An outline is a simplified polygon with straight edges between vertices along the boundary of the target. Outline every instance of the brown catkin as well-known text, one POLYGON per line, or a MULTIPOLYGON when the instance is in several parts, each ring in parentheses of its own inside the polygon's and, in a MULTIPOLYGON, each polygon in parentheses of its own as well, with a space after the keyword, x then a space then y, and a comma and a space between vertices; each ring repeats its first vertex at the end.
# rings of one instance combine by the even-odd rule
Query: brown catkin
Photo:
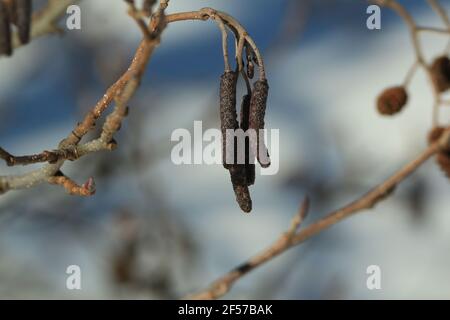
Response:
POLYGON ((247 75, 249 79, 253 79, 254 78, 255 70, 254 63, 252 61, 248 61, 247 66, 247 75))
POLYGON ((431 66, 431 75, 433 83, 435 87, 438 92, 444 92, 450 88, 450 59, 446 56, 437 57, 433 62, 431 66))
MULTIPOLYGON (((436 155, 436 161, 439 166, 448 178, 450 178, 450 150, 443 150, 436 155)), ((435 142, 439 139, 440 139, 442 135, 445 131, 446 129, 442 127, 434 127, 430 132, 428 136, 428 140, 430 144, 435 142)))
POLYGON ((32 0, 16 0, 16 5, 15 5, 17 21, 16 21, 18 32, 19 38, 21 43, 24 44, 28 43, 30 38, 31 21, 32 7, 32 0))
POLYGON ((236 200, 240 207, 243 212, 249 213, 252 209, 252 202, 251 198, 247 184, 246 173, 246 169, 244 165, 234 164, 230 166, 229 170, 234 191, 235 192, 236 200))
MULTIPOLYGON (((248 186, 253 185, 255 181, 255 164, 253 163, 254 157, 250 153, 250 142, 248 136, 245 139, 245 167, 247 183, 248 186)), ((240 127, 245 133, 249 128, 249 121, 250 105, 251 95, 245 95, 242 100, 241 109, 240 123, 240 127)))
POLYGON ((6 5, 3 1, 0 0, 0 55, 5 55, 10 56, 12 53, 11 30, 9 11, 6 5))
POLYGON ((227 170, 230 166, 226 161, 227 157, 227 153, 233 156, 228 159, 234 159, 234 155, 234 151, 232 147, 233 141, 230 139, 226 139, 226 131, 230 129, 234 130, 238 128, 237 116, 236 107, 236 97, 237 75, 234 71, 227 71, 221 76, 220 87, 220 114, 222 137, 222 155, 223 165, 227 170))
POLYGON ((408 95, 406 89, 402 86, 395 86, 397 87, 392 87, 385 90, 380 94, 377 100, 377 108, 380 114, 385 115, 392 115, 397 113, 401 111, 406 104, 408 99, 408 95))
POLYGON ((6 5, 8 9, 9 15, 9 19, 11 24, 16 25, 17 23, 17 18, 16 5, 16 1, 14 0, 10 0, 12 1, 6 1, 6 5))
POLYGON ((252 149, 256 154, 258 161, 262 167, 266 168, 270 166, 270 161, 264 139, 260 139, 259 134, 260 130, 264 129, 265 125, 264 119, 265 115, 267 101, 269 88, 268 82, 265 79, 256 81, 254 85, 250 104, 249 123, 249 127, 255 131, 256 135, 256 142, 251 139, 250 143, 252 149), (267 154, 267 159, 260 159, 260 149, 263 150, 263 154, 267 154))

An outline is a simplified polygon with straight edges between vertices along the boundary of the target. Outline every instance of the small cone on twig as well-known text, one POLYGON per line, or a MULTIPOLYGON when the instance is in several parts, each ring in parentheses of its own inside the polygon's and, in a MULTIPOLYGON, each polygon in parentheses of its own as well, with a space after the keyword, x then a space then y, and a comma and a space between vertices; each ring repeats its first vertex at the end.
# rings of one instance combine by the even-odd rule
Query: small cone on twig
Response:
POLYGON ((406 89, 402 86, 395 86, 397 87, 392 87, 385 90, 378 96, 377 101, 377 108, 380 114, 385 115, 393 115, 401 111, 406 104, 408 99, 408 95, 406 89))
MULTIPOLYGON (((436 161, 439 166, 448 178, 450 178, 450 149, 448 150, 444 150, 440 152, 436 155, 436 161)), ((440 139, 442 135, 445 131, 446 129, 442 127, 434 127, 430 132, 428 138, 430 144, 435 142, 439 139, 440 139)))
POLYGON ((444 92, 450 88, 450 59, 446 56, 442 56, 435 59, 431 66, 431 74, 433 83, 437 91, 441 93, 444 92))

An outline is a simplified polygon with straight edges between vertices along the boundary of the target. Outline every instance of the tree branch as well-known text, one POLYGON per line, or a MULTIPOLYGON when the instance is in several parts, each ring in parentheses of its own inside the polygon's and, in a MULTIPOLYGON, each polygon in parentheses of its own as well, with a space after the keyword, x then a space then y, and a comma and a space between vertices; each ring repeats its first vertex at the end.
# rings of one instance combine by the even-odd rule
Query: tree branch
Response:
POLYGON ((263 265, 289 249, 300 244, 322 231, 354 214, 364 210, 373 208, 376 204, 387 198, 399 184, 414 172, 429 159, 441 151, 450 148, 450 126, 441 139, 431 145, 415 159, 396 172, 390 177, 367 193, 355 201, 348 204, 341 208, 330 213, 323 218, 311 224, 299 232, 297 230, 308 211, 309 205, 307 200, 304 201, 299 212, 294 218, 288 231, 284 233, 271 245, 261 252, 216 280, 208 287, 194 294, 189 295, 184 298, 189 299, 216 299, 221 297, 228 293, 234 284, 244 276, 253 270, 263 265))

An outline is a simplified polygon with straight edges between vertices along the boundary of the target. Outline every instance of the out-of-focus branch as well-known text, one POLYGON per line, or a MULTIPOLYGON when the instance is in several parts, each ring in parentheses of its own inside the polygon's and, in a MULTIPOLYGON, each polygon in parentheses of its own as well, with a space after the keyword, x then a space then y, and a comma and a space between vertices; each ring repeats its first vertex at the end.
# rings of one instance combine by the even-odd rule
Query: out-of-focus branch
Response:
MULTIPOLYGON (((44 161, 52 162, 39 169, 20 175, 0 176, 0 193, 10 190, 29 188, 37 184, 45 182, 62 185, 70 194, 88 195, 93 193, 83 194, 69 178, 61 178, 60 170, 65 161, 70 158, 65 155, 69 154, 77 158, 92 152, 103 150, 111 150, 116 145, 111 136, 120 128, 120 124, 126 113, 126 105, 137 89, 148 62, 154 50, 159 43, 159 37, 163 29, 152 31, 152 38, 144 37, 140 44, 128 69, 106 92, 91 110, 87 113, 85 117, 66 138, 61 141, 57 150, 52 152, 44 152, 37 155, 21 157, 12 157, 5 149, 0 149, 0 155, 9 165, 34 163, 44 161), (78 145, 81 140, 95 125, 97 121, 110 104, 115 101, 117 106, 105 122, 100 138, 84 144, 78 145)), ((159 13, 154 19, 164 19, 164 9, 158 8, 159 13)), ((156 24, 161 25, 157 20, 156 24)))
MULTIPOLYGON (((60 176, 61 168, 66 160, 75 160, 90 153, 105 150, 113 150, 117 144, 112 137, 119 129, 128 109, 127 104, 136 91, 153 51, 159 43, 161 34, 168 23, 187 20, 206 20, 211 19, 217 22, 220 28, 227 27, 234 33, 241 44, 241 49, 237 56, 241 59, 243 43, 251 49, 255 55, 258 62, 260 78, 265 80, 264 64, 260 53, 253 40, 241 24, 228 14, 209 8, 204 8, 198 11, 178 13, 165 16, 164 10, 168 7, 169 0, 160 0, 160 4, 153 13, 148 24, 143 23, 148 15, 148 10, 138 10, 133 0, 125 0, 129 5, 129 15, 136 21, 144 36, 127 71, 112 85, 65 139, 60 142, 57 149, 52 151, 45 151, 39 154, 23 156, 14 156, 5 150, 0 148, 0 159, 5 160, 8 165, 26 165, 41 162, 49 162, 44 167, 21 175, 0 176, 0 194, 7 191, 33 187, 37 184, 47 182, 61 184, 68 190, 67 180, 60 178, 54 180, 54 176, 60 176), (80 144, 84 136, 94 128, 98 120, 105 111, 115 101, 115 108, 105 121, 99 138, 80 144)), ((39 35, 43 29, 44 21, 54 21, 49 17, 55 17, 58 10, 54 10, 41 17, 42 21, 35 27, 37 31, 32 35, 39 35)), ((50 1, 49 6, 59 2, 50 1)), ((80 192, 68 192, 72 194, 77 194, 80 192)))
POLYGON ((251 271, 273 259, 282 253, 293 247, 302 243, 313 236, 335 224, 356 213, 372 208, 378 203, 387 198, 399 184, 414 172, 431 157, 443 150, 448 150, 450 147, 450 126, 444 135, 436 142, 431 145, 415 159, 399 170, 386 180, 358 199, 341 208, 330 213, 323 218, 311 224, 302 230, 298 230, 308 210, 309 205, 307 199, 303 204, 299 212, 294 218, 288 231, 284 233, 271 245, 258 254, 219 278, 215 281, 207 288, 185 298, 190 299, 217 299, 228 293, 234 284, 240 279, 251 271))

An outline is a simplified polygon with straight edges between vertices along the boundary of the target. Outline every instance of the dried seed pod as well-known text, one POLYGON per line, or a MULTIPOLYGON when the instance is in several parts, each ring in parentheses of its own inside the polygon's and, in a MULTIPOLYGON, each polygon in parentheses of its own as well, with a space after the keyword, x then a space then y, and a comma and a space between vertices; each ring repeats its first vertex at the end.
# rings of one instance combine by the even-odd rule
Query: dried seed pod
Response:
POLYGON ((4 2, 0 0, 0 55, 5 55, 10 56, 12 53, 11 28, 10 21, 10 17, 8 8, 4 2))
POLYGON ((236 196, 236 200, 240 207, 243 212, 249 213, 252 209, 252 202, 247 183, 245 165, 232 164, 229 169, 232 183, 234 191, 236 196))
MULTIPOLYGON (((253 163, 254 157, 250 152, 250 142, 248 136, 245 139, 245 167, 247 183, 248 186, 253 185, 255 181, 255 164, 253 163)), ((251 95, 245 95, 242 100, 241 108, 240 127, 245 133, 249 128, 249 121, 250 105, 251 95)))
POLYGON ((28 43, 30 38, 31 21, 32 7, 32 0, 16 0, 15 11, 16 9, 17 25, 19 38, 21 43, 24 44, 28 43))
POLYGON ((397 87, 392 87, 385 90, 380 94, 377 100, 377 108, 380 114, 385 115, 392 115, 397 113, 401 111, 406 104, 408 99, 408 95, 406 89, 402 86, 395 86, 397 87))
POLYGON ((264 129, 265 125, 264 120, 267 101, 268 93, 269 88, 267 80, 259 80, 255 82, 252 94, 250 103, 249 124, 250 129, 255 130, 256 136, 256 142, 253 136, 250 142, 250 146, 254 152, 257 156, 258 161, 262 167, 266 168, 266 167, 270 166, 270 161, 266 146, 265 145, 264 138, 260 136, 260 130, 264 129), (261 155, 266 155, 267 153, 267 157, 262 156, 265 159, 260 159, 261 155))
POLYGON ((450 59, 446 56, 442 56, 435 59, 431 66, 431 74, 433 83, 435 87, 438 92, 444 92, 450 88, 450 59))
POLYGON ((222 137, 222 155, 223 165, 227 170, 230 166, 226 160, 229 159, 234 159, 234 151, 232 147, 233 143, 232 139, 227 139, 226 132, 230 129, 234 130, 238 128, 236 105, 236 95, 237 77, 237 73, 231 71, 227 71, 221 76, 220 89, 220 113, 222 137))
MULTIPOLYGON (((436 161, 439 166, 444 173, 445 173, 448 178, 450 178, 450 150, 446 150, 439 152, 436 157, 436 161)), ((435 142, 439 139, 440 139, 442 135, 445 131, 446 129, 442 127, 434 127, 430 132, 428 138, 430 144, 435 142)))

